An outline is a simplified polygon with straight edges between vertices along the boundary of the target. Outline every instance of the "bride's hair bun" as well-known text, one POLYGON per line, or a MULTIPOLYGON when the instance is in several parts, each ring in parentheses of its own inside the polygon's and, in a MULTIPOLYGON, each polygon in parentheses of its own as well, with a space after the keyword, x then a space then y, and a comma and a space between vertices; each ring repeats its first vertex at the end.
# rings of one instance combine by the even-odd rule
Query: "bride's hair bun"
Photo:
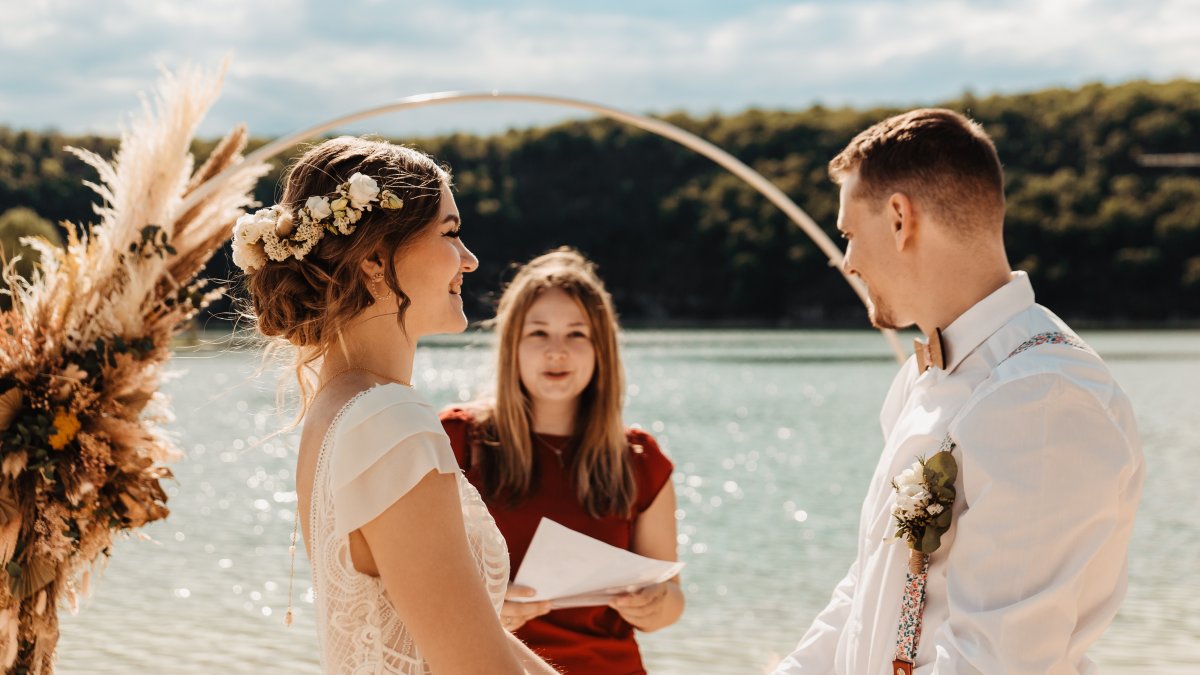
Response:
MULTIPOLYGON (((362 212, 351 234, 323 236, 302 259, 269 260, 246 274, 247 287, 256 326, 266 336, 283 338, 296 347, 316 348, 317 354, 324 353, 345 323, 374 302, 360 264, 368 259, 394 260, 400 250, 433 221, 441 209, 441 188, 450 181, 449 172, 429 156, 416 150, 384 142, 341 136, 318 144, 300 156, 286 173, 278 223, 290 219, 294 228, 298 215, 310 197, 333 194, 356 173, 370 177, 404 203, 401 209, 376 208, 362 212)), ((392 265, 384 263, 384 277, 380 284, 395 293, 400 303, 399 322, 410 301, 398 285, 392 265)))

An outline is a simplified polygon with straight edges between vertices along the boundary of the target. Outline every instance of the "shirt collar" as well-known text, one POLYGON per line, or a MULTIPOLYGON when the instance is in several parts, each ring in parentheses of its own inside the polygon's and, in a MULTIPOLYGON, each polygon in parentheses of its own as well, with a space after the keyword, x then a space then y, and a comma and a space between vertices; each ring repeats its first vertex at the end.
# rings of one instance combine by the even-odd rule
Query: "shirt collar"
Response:
POLYGON ((1022 271, 1012 272, 1010 281, 977 303, 961 315, 948 327, 942 331, 942 342, 946 358, 944 373, 948 375, 953 372, 962 361, 992 335, 1020 313, 1033 306, 1035 299, 1033 288, 1027 274, 1022 271))

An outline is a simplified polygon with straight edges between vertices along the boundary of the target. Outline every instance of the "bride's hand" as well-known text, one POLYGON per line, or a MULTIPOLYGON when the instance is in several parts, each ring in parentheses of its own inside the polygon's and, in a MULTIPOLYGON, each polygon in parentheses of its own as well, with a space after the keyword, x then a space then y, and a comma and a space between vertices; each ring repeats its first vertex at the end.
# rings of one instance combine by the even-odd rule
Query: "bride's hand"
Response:
POLYGON ((513 602, 513 598, 526 598, 536 595, 535 590, 527 587, 515 585, 509 585, 505 595, 505 600, 500 615, 502 626, 509 631, 515 631, 531 619, 548 613, 551 609, 550 601, 532 602, 513 602))

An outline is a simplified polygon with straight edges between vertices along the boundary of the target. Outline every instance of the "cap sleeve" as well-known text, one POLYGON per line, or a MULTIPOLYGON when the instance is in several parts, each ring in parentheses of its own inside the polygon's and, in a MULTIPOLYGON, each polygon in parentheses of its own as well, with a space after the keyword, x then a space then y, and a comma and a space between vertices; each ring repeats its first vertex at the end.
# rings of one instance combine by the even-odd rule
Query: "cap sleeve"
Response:
POLYGON ((627 438, 632 452, 638 487, 638 491, 635 508, 638 514, 648 509, 672 475, 674 468, 672 461, 664 454, 653 437, 642 429, 627 429, 627 438))
POLYGON ((335 433, 330 461, 330 483, 334 507, 336 536, 345 536, 377 517, 409 491, 431 471, 454 473, 459 470, 447 437, 434 410, 410 389, 397 385, 384 385, 369 391, 345 411, 335 433))

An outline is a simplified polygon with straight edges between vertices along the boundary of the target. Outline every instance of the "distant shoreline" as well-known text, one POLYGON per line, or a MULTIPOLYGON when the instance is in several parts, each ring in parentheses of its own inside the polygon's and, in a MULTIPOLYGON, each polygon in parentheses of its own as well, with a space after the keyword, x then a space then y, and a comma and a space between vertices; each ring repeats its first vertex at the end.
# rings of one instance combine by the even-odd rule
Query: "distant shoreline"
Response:
MULTIPOLYGON (((654 320, 646 319, 622 319, 622 329, 644 330, 663 329, 676 330, 717 330, 726 329, 749 330, 802 330, 827 331, 856 330, 869 331, 878 330, 862 322, 790 322, 786 321, 768 322, 749 320, 705 321, 682 319, 654 320)), ((1184 319, 1167 321, 1063 319, 1075 330, 1200 330, 1200 319, 1184 319)))
MULTIPOLYGON (((862 321, 793 322, 784 320, 773 322, 749 319, 743 320, 735 319, 723 320, 620 318, 622 330, 743 330, 834 331, 871 331, 878 330, 862 321)), ((1200 330, 1200 319, 1183 319, 1164 321, 1146 321, 1119 319, 1099 320, 1080 318, 1063 318, 1073 329, 1083 331, 1178 331, 1200 330)), ((198 331, 203 334, 226 335, 234 332, 232 324, 210 321, 198 331)), ((466 332, 487 332, 478 321, 472 321, 466 332)))
MULTIPOLYGON (((786 325, 755 322, 696 322, 678 321, 656 322, 628 321, 623 323, 622 331, 639 334, 656 332, 729 332, 744 331, 817 333, 826 332, 877 333, 877 329, 859 324, 786 325)), ((260 349, 268 344, 269 340, 253 332, 242 329, 235 332, 231 326, 216 327, 211 325, 202 329, 183 331, 173 342, 173 347, 185 351, 231 350, 236 351, 260 349)), ((1110 322, 1077 322, 1067 322, 1080 332, 1128 332, 1183 333, 1200 331, 1200 321, 1168 323, 1110 322)), ((431 336, 427 344, 471 342, 477 339, 489 339, 491 331, 476 323, 467 328, 462 334, 431 336)), ((899 331, 903 338, 916 335, 915 327, 899 331)))

